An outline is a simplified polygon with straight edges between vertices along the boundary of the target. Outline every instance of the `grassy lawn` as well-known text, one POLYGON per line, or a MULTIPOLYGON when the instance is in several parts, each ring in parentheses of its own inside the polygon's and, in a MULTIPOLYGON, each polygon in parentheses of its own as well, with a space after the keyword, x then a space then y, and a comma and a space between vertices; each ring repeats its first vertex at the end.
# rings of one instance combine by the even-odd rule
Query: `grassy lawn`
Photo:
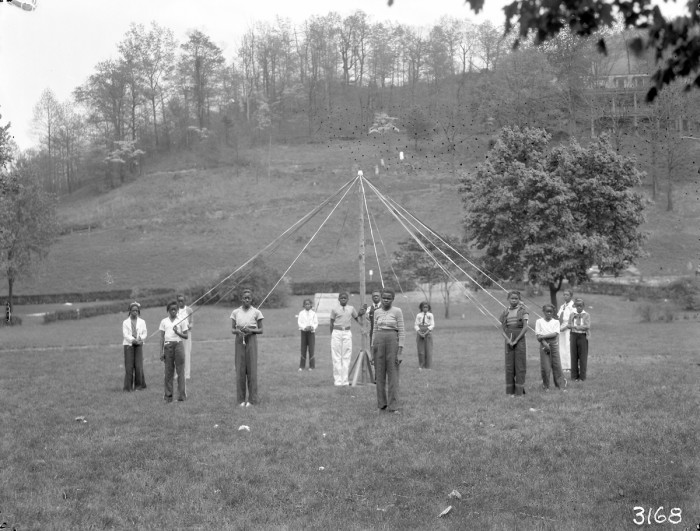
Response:
MULTIPOLYGON (((601 296, 587 298, 594 324, 587 382, 570 384, 568 392, 540 392, 539 360, 533 335, 529 337, 527 396, 509 399, 504 393, 502 341, 496 328, 473 308, 461 302, 452 308, 453 318, 446 322, 437 303, 434 370, 418 372, 413 334, 409 334, 401 376, 401 415, 378 414, 373 385, 339 389, 332 386, 328 329, 322 325, 317 342, 317 371, 297 373, 298 341, 294 316, 300 304, 276 311, 263 308, 265 331, 259 342, 260 406, 247 409, 236 408, 229 308, 208 306, 197 313, 188 402, 162 403, 162 365, 157 359, 157 337, 150 338, 145 350, 147 391, 122 393, 120 326, 127 313, 74 322, 4 329, 0 357, 1 435, 0 504, 2 522, 23 529, 636 529, 634 507, 681 509, 683 523, 645 526, 660 529, 692 529, 700 520, 700 469, 697 446, 699 394, 697 338, 685 322, 639 324, 632 302, 601 296), (451 504, 451 514, 438 520, 438 514, 451 504), (462 500, 447 497, 456 488, 462 500)), ((166 310, 149 308, 143 315, 153 333, 166 310)), ((398 304, 410 316, 414 304, 398 304)))

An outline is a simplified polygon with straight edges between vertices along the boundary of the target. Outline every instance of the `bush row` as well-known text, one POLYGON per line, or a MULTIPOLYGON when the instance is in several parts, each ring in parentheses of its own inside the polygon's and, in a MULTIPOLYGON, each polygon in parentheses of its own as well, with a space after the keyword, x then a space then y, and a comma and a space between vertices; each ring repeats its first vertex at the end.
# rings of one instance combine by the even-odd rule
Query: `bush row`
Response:
POLYGON ((111 301, 137 298, 163 294, 172 292, 169 289, 161 288, 146 290, 135 289, 112 290, 98 291, 79 293, 64 293, 32 295, 19 295, 13 296, 13 302, 15 305, 44 304, 62 304, 67 302, 76 303, 81 303, 101 301, 111 301))
MULTIPOLYGON (((12 297, 15 305, 44 304, 83 303, 101 301, 128 301, 138 300, 141 304, 141 299, 161 295, 175 295, 172 290, 165 288, 143 290, 135 289, 111 290, 77 293, 70 293, 31 295, 16 295, 12 297)), ((332 293, 343 291, 354 293, 359 293, 359 281, 350 282, 336 281, 314 281, 310 282, 295 282, 288 285, 288 292, 294 295, 307 295, 321 292, 332 293)), ((211 304, 219 302, 238 302, 238 289, 233 289, 237 283, 235 279, 223 284, 210 294, 206 295, 204 304, 211 304)), ((279 307, 285 297, 284 288, 281 282, 265 303, 269 307, 279 307)), ((244 286, 252 288, 258 295, 263 292, 267 293, 262 282, 255 278, 249 277, 239 283, 239 289, 244 286)), ((196 287, 184 290, 190 300, 196 300, 206 293, 209 288, 196 287)), ((382 290, 381 282, 366 282, 367 294, 374 290, 382 290)), ((79 310, 83 313, 87 312, 86 308, 79 310)))
POLYGON ((700 311, 700 283, 697 278, 683 277, 672 282, 666 286, 655 287, 641 284, 625 285, 604 282, 588 283, 577 286, 575 290, 580 293, 590 293, 621 296, 625 296, 631 300, 644 299, 655 300, 668 299, 677 304, 680 309, 690 311, 700 311))
MULTIPOLYGON (((45 313, 43 317, 44 324, 46 324, 58 321, 82 319, 102 315, 118 313, 122 312, 126 315, 129 303, 134 300, 130 298, 124 300, 111 302, 103 304, 81 308, 64 309, 45 313)), ((138 301, 142 308, 158 306, 165 306, 175 298, 172 293, 167 295, 151 296, 138 301)))
MULTIPOLYGON (((280 277, 279 273, 265 264, 261 259, 255 260, 247 274, 230 277, 222 276, 213 283, 216 289, 209 289, 201 287, 184 290, 190 301, 197 301, 198 305, 222 303, 229 306, 240 304, 240 296, 242 288, 248 288, 252 289, 257 300, 255 304, 259 303, 262 297, 270 291, 280 277)), ((134 300, 138 300, 142 308, 158 306, 164 307, 175 298, 176 294, 169 290, 159 290, 163 293, 156 294, 132 290, 127 298, 89 307, 65 309, 49 312, 44 315, 44 324, 58 321, 82 319, 102 315, 123 312, 127 312, 128 304, 134 300)), ((286 306, 289 290, 287 283, 280 281, 265 301, 266 308, 277 308, 286 306)))
MULTIPOLYGON (((293 295, 308 295, 318 293, 337 293, 343 291, 347 291, 351 293, 360 293, 360 281, 351 282, 337 281, 312 281, 310 282, 295 282, 291 284, 291 291, 293 295)), ((381 282, 376 281, 366 282, 366 293, 370 293, 375 290, 382 290, 381 282)))

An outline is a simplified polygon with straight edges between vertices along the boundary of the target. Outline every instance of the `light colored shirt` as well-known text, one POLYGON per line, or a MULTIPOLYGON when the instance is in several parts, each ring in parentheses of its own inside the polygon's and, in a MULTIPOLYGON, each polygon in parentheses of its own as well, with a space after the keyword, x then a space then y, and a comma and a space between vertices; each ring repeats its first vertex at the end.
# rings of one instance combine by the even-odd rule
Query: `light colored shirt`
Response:
POLYGON ((242 306, 233 310, 230 317, 234 322, 237 329, 249 328, 250 329, 257 328, 257 321, 264 318, 260 310, 252 306, 250 306, 246 311, 242 306))
POLYGON ((136 324, 136 336, 133 335, 132 325, 132 321, 130 317, 123 322, 123 345, 132 345, 134 339, 144 341, 147 337, 147 329, 145 321, 139 317, 137 317, 136 324))
MULTIPOLYGON (((396 330, 398 333, 398 346, 404 347, 405 332, 403 315, 401 309, 393 306, 388 310, 384 310, 382 307, 374 311, 374 331, 383 330, 396 330)), ((373 342, 376 341, 376 333, 373 337, 373 342)))
POLYGON ((351 327, 351 322, 353 318, 357 319, 358 314, 354 307, 348 304, 347 303, 344 307, 338 304, 330 311, 330 319, 334 321, 334 326, 339 326, 345 328, 351 327))
POLYGON ((569 318, 571 313, 575 311, 573 299, 567 303, 562 304, 557 315, 562 325, 568 326, 569 318))
POLYGON ((193 323, 193 319, 192 317, 193 311, 191 307, 185 305, 182 309, 178 309, 177 318, 178 321, 185 319, 187 320, 188 330, 191 329, 193 323))
POLYGON ((318 326, 318 320, 316 312, 313 310, 308 310, 304 309, 299 313, 298 318, 298 324, 299 330, 304 331, 306 327, 311 326, 312 328, 311 332, 314 332, 318 326))
POLYGON ((164 332, 164 342, 179 342, 183 339, 174 332, 175 326, 179 332, 183 333, 188 330, 187 320, 180 322, 176 315, 175 320, 171 320, 169 316, 161 321, 159 328, 159 330, 164 332))
POLYGON ((577 311, 572 312, 569 318, 569 327, 572 332, 581 333, 585 333, 587 338, 590 336, 590 327, 591 325, 590 316, 585 310, 580 313, 576 312, 577 311))
POLYGON ((557 319, 553 318, 548 321, 544 318, 540 318, 536 320, 535 329, 536 336, 549 335, 554 333, 558 334, 560 331, 560 323, 557 319))
POLYGON ((435 325, 433 313, 429 312, 421 312, 417 314, 414 325, 414 328, 416 332, 420 331, 422 326, 427 327, 427 330, 432 331, 435 325))

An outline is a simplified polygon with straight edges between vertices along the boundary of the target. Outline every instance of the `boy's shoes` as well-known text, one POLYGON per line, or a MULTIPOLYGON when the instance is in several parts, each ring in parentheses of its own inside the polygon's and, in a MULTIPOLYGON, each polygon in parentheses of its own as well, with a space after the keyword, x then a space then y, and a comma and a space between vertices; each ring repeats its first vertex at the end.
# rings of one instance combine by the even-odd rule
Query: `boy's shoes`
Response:
POLYGON ((246 402, 243 402, 239 404, 239 407, 244 407, 246 406, 246 402))

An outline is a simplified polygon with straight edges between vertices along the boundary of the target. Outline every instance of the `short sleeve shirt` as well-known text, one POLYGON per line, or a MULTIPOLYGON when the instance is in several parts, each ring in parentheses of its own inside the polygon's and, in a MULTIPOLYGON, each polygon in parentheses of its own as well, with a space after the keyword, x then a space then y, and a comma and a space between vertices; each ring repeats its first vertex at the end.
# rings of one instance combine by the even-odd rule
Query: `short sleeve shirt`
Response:
POLYGON ((535 328, 536 335, 547 335, 560 332, 560 322, 556 319, 552 319, 548 321, 543 318, 541 318, 536 321, 535 328))
POLYGON ((164 337, 165 342, 179 342, 183 339, 174 332, 175 325, 181 333, 187 331, 188 327, 187 320, 181 320, 177 317, 173 320, 170 319, 170 317, 166 317, 161 321, 160 325, 159 330, 165 332, 164 337))
POLYGON ((358 317, 358 314, 354 307, 348 304, 347 303, 344 307, 339 304, 334 308, 332 309, 330 315, 330 319, 334 320, 334 325, 345 327, 350 327, 352 319, 358 317))
POLYGON ((232 320, 235 320, 237 329, 248 328, 257 328, 257 321, 264 318, 260 310, 252 306, 245 310, 241 305, 241 307, 234 309, 230 316, 232 320))

